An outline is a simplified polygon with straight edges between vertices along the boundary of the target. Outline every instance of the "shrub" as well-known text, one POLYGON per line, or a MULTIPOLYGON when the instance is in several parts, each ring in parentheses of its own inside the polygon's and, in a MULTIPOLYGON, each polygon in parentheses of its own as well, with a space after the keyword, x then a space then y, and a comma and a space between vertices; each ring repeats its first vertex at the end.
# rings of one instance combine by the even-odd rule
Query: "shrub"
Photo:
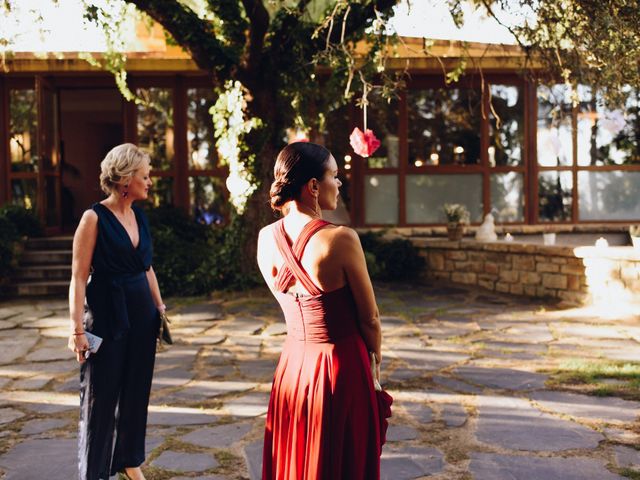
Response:
POLYGON ((371 278, 376 279, 381 275, 381 269, 378 263, 375 255, 369 251, 364 250, 364 254, 368 272, 371 278))
POLYGON ((16 265, 17 242, 19 238, 19 234, 15 226, 10 220, 0 215, 0 280, 6 280, 9 274, 12 272, 16 265))
POLYGON ((153 240, 154 254, 154 267, 161 290, 166 295, 195 295, 208 292, 208 286, 207 275, 203 279, 200 274, 200 267, 208 253, 206 227, 194 222, 180 209, 172 207, 161 207, 147 211, 153 240))
POLYGON ((154 246, 154 269, 157 275, 160 287, 164 295, 180 295, 185 296, 206 294, 214 289, 243 288, 255 284, 255 279, 243 278, 239 273, 240 246, 242 245, 242 232, 234 221, 225 226, 205 225, 195 222, 181 209, 173 207, 161 207, 147 210, 154 246))
POLYGON ((44 232, 43 227, 40 221, 33 210, 17 205, 8 204, 0 207, 0 216, 5 218, 12 222, 20 236, 35 237, 42 236, 44 232))
POLYGON ((389 281, 410 281, 418 278, 425 265, 424 258, 419 255, 417 250, 409 240, 403 239, 384 240, 381 233, 368 232, 360 235, 360 239, 364 250, 370 275, 373 279, 389 281))

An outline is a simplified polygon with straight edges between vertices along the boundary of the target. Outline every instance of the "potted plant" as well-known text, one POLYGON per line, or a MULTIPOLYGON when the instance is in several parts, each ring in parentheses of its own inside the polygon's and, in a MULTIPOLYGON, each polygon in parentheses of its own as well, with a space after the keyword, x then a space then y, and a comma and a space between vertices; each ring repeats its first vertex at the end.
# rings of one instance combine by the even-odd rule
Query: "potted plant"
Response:
POLYGON ((629 233, 631 238, 632 244, 636 249, 640 249, 640 225, 631 225, 629 228, 629 233))
POLYGON ((447 232, 449 240, 456 241, 460 241, 464 233, 464 225, 469 223, 469 212, 465 206, 460 204, 443 204, 443 210, 447 219, 447 232))

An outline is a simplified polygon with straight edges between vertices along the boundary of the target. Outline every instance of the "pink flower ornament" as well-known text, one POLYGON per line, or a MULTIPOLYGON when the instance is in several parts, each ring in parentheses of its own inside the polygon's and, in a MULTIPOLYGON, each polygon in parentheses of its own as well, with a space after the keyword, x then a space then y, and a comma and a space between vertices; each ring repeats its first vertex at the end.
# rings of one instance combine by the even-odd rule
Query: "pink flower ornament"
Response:
POLYGON ((350 143, 355 153, 366 158, 373 154, 379 147, 381 143, 374 134, 372 130, 366 128, 364 132, 357 127, 355 127, 350 136, 350 143))

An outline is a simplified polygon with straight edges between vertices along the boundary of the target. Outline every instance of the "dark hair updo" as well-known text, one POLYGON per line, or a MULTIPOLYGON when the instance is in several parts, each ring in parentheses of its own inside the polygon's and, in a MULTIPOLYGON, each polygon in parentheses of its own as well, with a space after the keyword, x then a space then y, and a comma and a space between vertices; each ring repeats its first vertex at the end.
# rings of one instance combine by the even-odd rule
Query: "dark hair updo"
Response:
POLYGON ((274 181, 271 186, 270 191, 271 206, 275 210, 280 210, 288 201, 298 199, 304 185, 310 180, 315 178, 320 182, 325 174, 331 153, 323 146, 307 142, 295 142, 286 146, 278 155, 274 169, 274 181))

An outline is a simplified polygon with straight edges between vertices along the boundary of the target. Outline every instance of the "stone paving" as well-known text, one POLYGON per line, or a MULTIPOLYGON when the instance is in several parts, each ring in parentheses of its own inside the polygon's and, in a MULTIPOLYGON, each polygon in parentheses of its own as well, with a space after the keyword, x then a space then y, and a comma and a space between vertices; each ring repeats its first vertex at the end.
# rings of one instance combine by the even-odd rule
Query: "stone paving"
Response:
MULTIPOLYGON (((592 309, 564 309, 520 298, 499 296, 471 290, 427 286, 379 285, 376 290, 382 316, 384 336, 383 383, 395 398, 394 413, 382 457, 382 478, 392 480, 416 479, 539 480, 602 480, 640 477, 640 394, 637 383, 625 398, 587 395, 579 388, 552 382, 553 371, 570 361, 640 360, 640 315, 626 314, 605 315, 592 309)), ((272 374, 286 332, 278 307, 267 291, 258 290, 243 294, 218 294, 206 299, 175 299, 170 311, 176 344, 158 354, 150 409, 145 470, 148 480, 216 479, 223 480, 260 478, 263 427, 272 374)), ((0 477, 8 480, 71 479, 75 476, 78 367, 66 349, 67 311, 65 301, 41 301, 31 304, 16 301, 0 305, 0 477)))

